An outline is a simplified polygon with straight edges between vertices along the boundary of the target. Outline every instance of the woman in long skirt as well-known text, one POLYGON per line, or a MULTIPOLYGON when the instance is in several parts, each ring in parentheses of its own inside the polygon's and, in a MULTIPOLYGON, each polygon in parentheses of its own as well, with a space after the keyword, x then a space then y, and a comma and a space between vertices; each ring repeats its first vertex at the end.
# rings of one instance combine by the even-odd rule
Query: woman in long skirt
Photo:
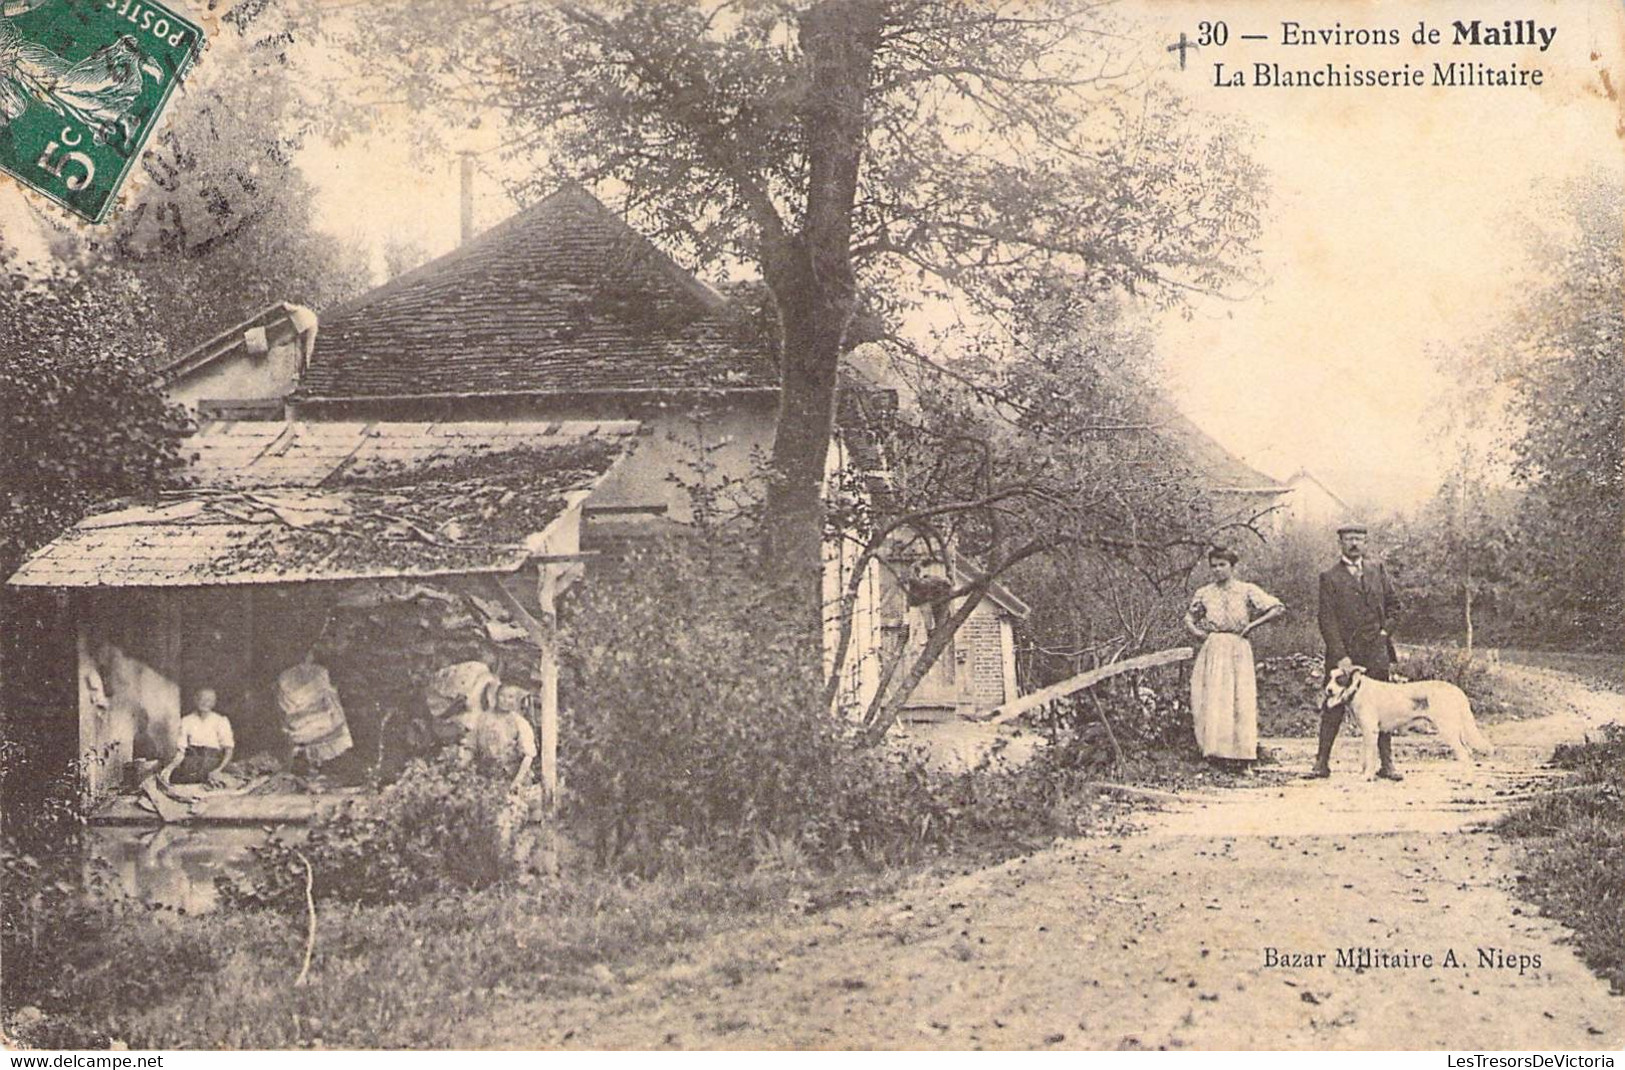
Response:
POLYGON ((1186 629, 1204 641, 1192 667, 1191 702, 1197 740, 1205 757, 1217 764, 1239 765, 1243 772, 1257 757, 1257 707, 1255 666, 1248 633, 1286 612, 1283 604, 1256 585, 1238 579, 1234 574, 1239 557, 1232 549, 1215 546, 1207 554, 1214 581, 1196 590, 1185 617, 1186 629))

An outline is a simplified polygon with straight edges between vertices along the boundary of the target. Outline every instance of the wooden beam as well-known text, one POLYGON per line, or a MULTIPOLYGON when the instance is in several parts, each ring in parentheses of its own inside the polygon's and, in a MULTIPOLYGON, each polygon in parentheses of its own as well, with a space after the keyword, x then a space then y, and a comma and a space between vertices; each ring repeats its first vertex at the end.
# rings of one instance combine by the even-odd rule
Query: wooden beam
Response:
POLYGON ((583 515, 587 517, 623 515, 665 515, 668 511, 668 505, 664 503, 657 504, 599 505, 583 505, 583 515))
POLYGON ((1075 676, 1003 705, 975 718, 996 724, 1006 722, 1049 702, 1092 686, 1112 677, 1131 671, 1150 668, 1191 659, 1196 653, 1191 647, 1179 647, 1139 656, 1104 666, 1075 676))
POLYGON ((600 556, 600 551, 581 551, 581 552, 561 554, 532 554, 527 557, 527 563, 544 564, 566 564, 586 562, 600 556))
POLYGON ((539 648, 539 671, 540 675, 538 761, 544 791, 550 806, 556 802, 558 773, 557 762, 558 727, 558 706, 557 625, 553 602, 554 577, 551 568, 544 565, 539 571, 538 594, 541 614, 539 618, 529 612, 519 599, 498 580, 491 585, 539 648))
POLYGON ((539 721, 540 733, 539 743, 541 774, 549 812, 550 831, 558 802, 558 750, 559 728, 558 685, 559 681, 556 600, 558 572, 555 566, 543 565, 539 570, 537 594, 546 639, 542 649, 539 721))
POLYGON ((483 577, 489 580, 489 589, 493 590, 538 647, 545 647, 549 640, 549 636, 544 624, 531 614, 519 599, 502 582, 500 577, 483 577))

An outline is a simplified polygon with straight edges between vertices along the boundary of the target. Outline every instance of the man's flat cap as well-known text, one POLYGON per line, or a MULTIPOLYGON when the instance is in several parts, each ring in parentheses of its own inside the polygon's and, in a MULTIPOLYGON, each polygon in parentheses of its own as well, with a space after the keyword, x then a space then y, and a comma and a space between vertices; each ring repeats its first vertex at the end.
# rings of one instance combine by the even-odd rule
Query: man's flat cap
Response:
POLYGON ((1355 522, 1347 522, 1337 528, 1335 533, 1342 535, 1352 533, 1367 534, 1368 530, 1366 524, 1355 522))

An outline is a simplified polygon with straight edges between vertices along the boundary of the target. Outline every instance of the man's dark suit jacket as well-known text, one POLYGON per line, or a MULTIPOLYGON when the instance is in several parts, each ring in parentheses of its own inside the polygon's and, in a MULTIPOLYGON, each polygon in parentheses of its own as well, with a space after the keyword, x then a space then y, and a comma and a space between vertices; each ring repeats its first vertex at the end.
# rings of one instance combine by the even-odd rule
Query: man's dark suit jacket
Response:
POLYGON ((1325 645, 1328 672, 1345 656, 1364 666, 1374 675, 1385 680, 1389 659, 1388 638, 1384 635, 1398 606, 1392 585, 1380 563, 1367 558, 1363 563, 1362 576, 1357 580, 1341 561, 1322 573, 1319 580, 1318 623, 1325 645))

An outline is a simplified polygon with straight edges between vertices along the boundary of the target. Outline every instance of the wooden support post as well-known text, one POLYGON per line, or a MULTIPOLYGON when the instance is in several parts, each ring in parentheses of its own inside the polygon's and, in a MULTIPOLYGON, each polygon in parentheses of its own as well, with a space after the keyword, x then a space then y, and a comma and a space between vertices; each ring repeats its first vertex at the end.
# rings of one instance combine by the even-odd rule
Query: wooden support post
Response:
POLYGON ((566 565, 543 562, 539 565, 537 593, 541 624, 539 723, 539 761, 545 801, 545 827, 541 830, 540 865, 544 874, 555 877, 560 873, 560 838, 558 826, 559 799, 558 780, 558 743, 559 739, 558 698, 559 663, 558 658, 556 599, 558 579, 566 565))
POLYGON ((490 585, 526 630, 539 651, 538 763, 546 809, 546 825, 540 832, 540 868, 545 874, 557 876, 560 868, 557 817, 559 805, 558 776, 558 664, 557 619, 555 603, 558 581, 569 563, 539 560, 537 588, 538 613, 533 615, 500 580, 493 579, 490 585))
POLYGON ((540 669, 541 685, 539 717, 540 736, 538 743, 541 776, 550 816, 556 812, 558 803, 558 678, 557 619, 555 601, 558 576, 562 566, 544 562, 539 568, 538 601, 540 609, 541 641, 540 669))

